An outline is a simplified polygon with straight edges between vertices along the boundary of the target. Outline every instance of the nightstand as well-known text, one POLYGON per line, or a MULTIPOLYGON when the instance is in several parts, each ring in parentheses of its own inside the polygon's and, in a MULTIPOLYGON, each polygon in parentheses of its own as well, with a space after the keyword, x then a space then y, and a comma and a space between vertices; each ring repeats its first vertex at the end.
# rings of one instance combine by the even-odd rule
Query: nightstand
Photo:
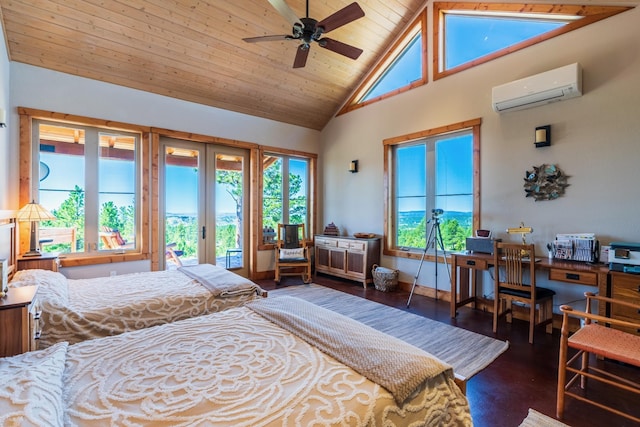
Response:
POLYGON ((17 260, 17 270, 36 269, 41 269, 55 271, 57 272, 59 263, 58 254, 56 253, 43 253, 39 256, 27 257, 20 255, 17 260))
POLYGON ((25 286, 17 288, 10 288, 6 297, 0 299, 0 357, 12 356, 36 349, 36 341, 40 335, 40 316, 39 305, 36 298, 37 286, 25 286))

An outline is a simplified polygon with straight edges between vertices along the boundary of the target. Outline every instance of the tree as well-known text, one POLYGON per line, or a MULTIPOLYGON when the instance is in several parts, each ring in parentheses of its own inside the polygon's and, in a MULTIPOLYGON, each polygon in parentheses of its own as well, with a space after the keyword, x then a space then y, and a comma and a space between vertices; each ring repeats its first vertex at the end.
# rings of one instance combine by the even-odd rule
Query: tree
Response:
MULTIPOLYGON (((224 254, 229 247, 242 248, 242 228, 243 216, 242 212, 243 208, 243 176, 241 171, 225 170, 217 170, 216 175, 216 180, 218 184, 224 185, 226 191, 232 198, 236 204, 235 229, 235 241, 229 242, 233 244, 221 249, 224 249, 224 254)), ((221 238, 216 232, 216 242, 218 248, 221 238)), ((216 250, 216 254, 219 254, 218 250, 216 250)))
MULTIPOLYGON (((275 162, 265 169, 263 173, 263 227, 276 228, 278 223, 282 223, 284 217, 283 206, 283 195, 284 193, 282 171, 282 158, 278 158, 275 162)), ((302 176, 291 173, 289 175, 289 186, 288 190, 289 198, 289 223, 305 223, 307 214, 307 196, 301 192, 303 181, 302 176)))

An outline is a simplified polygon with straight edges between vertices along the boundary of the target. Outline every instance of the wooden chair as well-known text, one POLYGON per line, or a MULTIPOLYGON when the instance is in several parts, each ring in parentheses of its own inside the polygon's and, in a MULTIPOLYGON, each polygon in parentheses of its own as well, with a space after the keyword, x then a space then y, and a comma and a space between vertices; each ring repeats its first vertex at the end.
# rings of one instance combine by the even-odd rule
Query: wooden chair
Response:
POLYGON ((182 267, 184 265, 179 257, 183 255, 183 251, 176 249, 176 243, 170 243, 166 245, 166 250, 165 254, 166 256, 166 260, 173 263, 178 267, 182 267))
POLYGON ((40 227, 38 233, 40 246, 42 247, 50 245, 65 244, 70 244, 70 252, 77 252, 77 247, 76 227, 40 227))
POLYGON ((559 355, 556 417, 559 419, 563 418, 565 395, 590 404, 640 423, 640 418, 624 412, 590 398, 587 393, 578 394, 571 391, 571 387, 579 377, 581 389, 586 389, 587 379, 596 380, 635 394, 635 402, 640 402, 640 384, 590 364, 592 353, 600 358, 610 359, 640 368, 640 338, 637 334, 640 330, 640 322, 635 322, 601 316, 592 312, 594 300, 600 304, 607 304, 622 312, 633 313, 640 313, 640 305, 616 299, 596 295, 586 291, 586 308, 585 312, 577 311, 567 305, 560 306, 563 316, 559 355), (569 337, 569 316, 581 318, 584 322, 582 327, 569 337), (568 360, 568 348, 579 350, 572 358, 568 360), (567 382, 567 371, 574 374, 567 382))
POLYGON ((536 286, 535 267, 535 246, 531 244, 521 244, 496 242, 494 244, 494 259, 495 273, 493 325, 493 333, 497 332, 498 317, 505 315, 509 324, 512 320, 513 310, 513 301, 529 305, 529 343, 533 344, 535 326, 545 324, 547 333, 552 333, 553 301, 554 291, 549 289, 536 286), (500 266, 504 266, 505 273, 503 281, 500 274, 500 266), (524 277, 527 270, 529 271, 529 284, 525 283, 524 277))
POLYGON ((277 285, 280 281, 282 276, 291 275, 301 275, 304 283, 311 283, 311 259, 305 236, 305 224, 278 224, 276 245, 275 252, 275 281, 277 285))

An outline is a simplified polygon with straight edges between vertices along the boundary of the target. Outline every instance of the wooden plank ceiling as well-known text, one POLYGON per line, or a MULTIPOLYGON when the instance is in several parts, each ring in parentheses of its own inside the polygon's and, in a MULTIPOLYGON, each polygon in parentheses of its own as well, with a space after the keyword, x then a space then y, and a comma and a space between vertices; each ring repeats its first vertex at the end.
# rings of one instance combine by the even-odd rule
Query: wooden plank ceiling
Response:
MULTIPOLYGON (((246 43, 241 38, 277 34, 291 34, 291 25, 265 0, 36 0, 0 0, 1 16, 8 47, 10 60, 211 106, 315 129, 322 129, 391 43, 425 4, 425 0, 358 0, 366 16, 328 33, 331 38, 363 49, 364 53, 355 61, 313 44, 305 68, 292 69, 298 41, 246 43)), ((348 5, 352 0, 309 0, 309 17, 321 20, 348 5)), ((287 4, 300 18, 306 15, 305 0, 287 0, 287 4)))

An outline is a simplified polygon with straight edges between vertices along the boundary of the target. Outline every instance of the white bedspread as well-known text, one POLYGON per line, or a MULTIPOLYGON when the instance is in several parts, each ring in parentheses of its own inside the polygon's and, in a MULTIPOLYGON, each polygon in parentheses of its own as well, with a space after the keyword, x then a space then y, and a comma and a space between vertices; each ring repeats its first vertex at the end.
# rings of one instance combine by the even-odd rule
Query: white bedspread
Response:
POLYGON ((65 426, 135 425, 140 426, 223 426, 227 427, 292 426, 468 426, 472 424, 466 399, 448 375, 439 375, 421 385, 403 405, 399 408, 390 392, 244 306, 217 313, 69 346, 64 376, 65 426))
POLYGON ((210 313, 241 305, 256 298, 258 292, 262 292, 259 286, 236 274, 219 267, 211 266, 219 271, 219 276, 234 286, 243 281, 251 285, 254 291, 217 297, 208 289, 197 281, 178 271, 163 271, 129 274, 101 278, 77 280, 67 279, 61 274, 43 270, 27 270, 18 272, 12 284, 39 284, 37 298, 42 310, 42 332, 38 347, 42 349, 64 340, 71 344, 91 339, 113 335, 210 313))

